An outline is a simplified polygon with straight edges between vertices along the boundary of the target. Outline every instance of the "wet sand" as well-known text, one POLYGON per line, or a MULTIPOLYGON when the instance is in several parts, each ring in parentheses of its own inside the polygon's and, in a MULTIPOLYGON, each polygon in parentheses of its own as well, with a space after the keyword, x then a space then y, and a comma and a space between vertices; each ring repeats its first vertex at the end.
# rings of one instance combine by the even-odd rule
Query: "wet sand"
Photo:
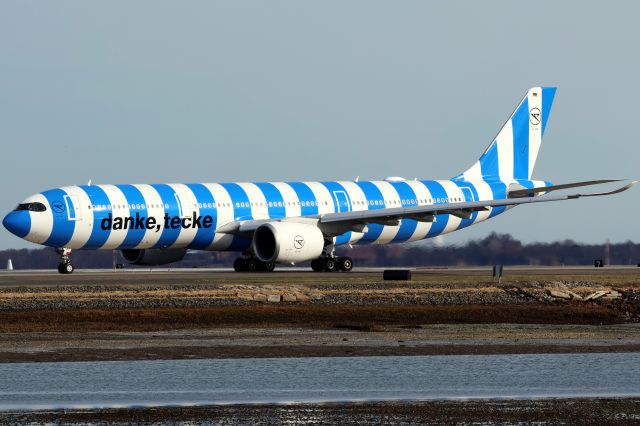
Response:
POLYGON ((233 424, 383 424, 533 424, 634 425, 640 423, 640 398, 582 398, 576 399, 494 400, 436 401, 413 402, 409 401, 324 404, 243 405, 185 407, 147 407, 112 409, 43 410, 24 412, 0 412, 0 424, 24 424, 59 423, 75 425, 84 424, 122 424, 159 425, 179 423, 194 424, 210 423, 222 425, 233 424))
POLYGON ((377 326, 372 330, 350 327, 316 328, 226 327, 214 329, 195 329, 146 332, 61 332, 0 333, 0 362, 44 362, 67 361, 132 360, 223 358, 251 358, 345 356, 440 355, 605 352, 640 352, 640 324, 625 324, 594 326, 587 325, 517 324, 427 324, 415 327, 377 326))

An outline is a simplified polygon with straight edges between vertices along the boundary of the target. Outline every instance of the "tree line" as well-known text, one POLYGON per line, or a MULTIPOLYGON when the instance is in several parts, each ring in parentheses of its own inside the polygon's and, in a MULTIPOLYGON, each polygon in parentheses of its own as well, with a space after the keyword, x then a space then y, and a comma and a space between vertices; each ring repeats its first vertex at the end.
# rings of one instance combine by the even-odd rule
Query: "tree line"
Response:
MULTIPOLYGON (((462 245, 435 245, 431 243, 357 246, 352 249, 340 247, 336 250, 337 255, 349 255, 357 266, 485 266, 498 264, 509 265, 543 265, 547 266, 576 265, 593 265, 594 260, 602 260, 605 264, 626 265, 640 265, 640 245, 629 241, 622 243, 582 244, 569 240, 547 243, 533 243, 525 244, 515 239, 511 235, 493 233, 484 238, 470 241, 462 245)), ((50 248, 38 248, 40 249, 0 250, 0 268, 4 269, 11 258, 14 269, 55 269, 60 260, 54 249, 50 248)), ((105 269, 112 268, 117 264, 124 264, 127 269, 136 266, 127 264, 118 251, 75 250, 72 255, 73 264, 78 268, 91 269, 105 269)), ((194 252, 188 253, 183 260, 170 265, 172 267, 230 267, 238 254, 229 252, 194 252)))

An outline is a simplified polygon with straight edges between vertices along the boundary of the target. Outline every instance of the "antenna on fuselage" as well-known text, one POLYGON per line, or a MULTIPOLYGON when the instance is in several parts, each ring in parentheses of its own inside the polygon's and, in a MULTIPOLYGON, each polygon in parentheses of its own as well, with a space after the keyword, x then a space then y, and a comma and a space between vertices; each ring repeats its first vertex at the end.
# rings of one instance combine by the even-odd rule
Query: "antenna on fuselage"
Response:
POLYGON ((87 184, 87 186, 91 186, 92 182, 92 178, 91 180, 90 178, 87 184))

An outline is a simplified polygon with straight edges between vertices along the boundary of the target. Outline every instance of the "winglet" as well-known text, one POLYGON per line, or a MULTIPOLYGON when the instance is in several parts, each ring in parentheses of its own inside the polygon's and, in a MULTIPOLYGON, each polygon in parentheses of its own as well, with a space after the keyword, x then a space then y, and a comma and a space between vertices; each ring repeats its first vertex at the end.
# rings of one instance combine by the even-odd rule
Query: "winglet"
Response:
POLYGON ((616 189, 612 191, 600 193, 586 194, 577 194, 582 197, 587 197, 600 196, 617 194, 625 191, 629 189, 635 185, 640 181, 636 180, 633 180, 635 181, 632 181, 628 184, 620 188, 616 189))

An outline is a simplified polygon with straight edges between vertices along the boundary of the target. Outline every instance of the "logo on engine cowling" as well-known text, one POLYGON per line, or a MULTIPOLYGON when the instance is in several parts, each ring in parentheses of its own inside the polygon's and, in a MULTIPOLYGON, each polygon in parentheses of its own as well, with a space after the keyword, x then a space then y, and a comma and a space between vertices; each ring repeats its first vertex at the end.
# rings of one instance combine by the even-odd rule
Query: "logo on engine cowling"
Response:
POLYGON ((296 249, 300 249, 304 247, 305 242, 304 237, 298 235, 294 237, 294 246, 296 249))

